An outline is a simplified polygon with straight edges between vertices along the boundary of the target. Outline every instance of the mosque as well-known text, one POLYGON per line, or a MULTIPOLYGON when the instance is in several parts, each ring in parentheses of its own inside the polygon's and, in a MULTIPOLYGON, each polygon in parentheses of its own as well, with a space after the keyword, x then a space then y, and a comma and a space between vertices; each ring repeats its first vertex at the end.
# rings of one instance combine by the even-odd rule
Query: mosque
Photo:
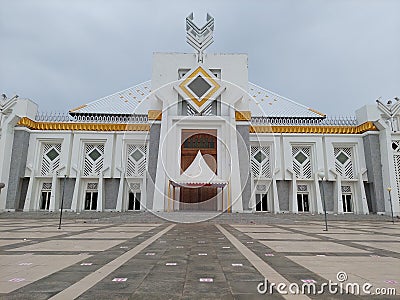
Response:
POLYGON ((195 25, 192 14, 186 18, 186 38, 195 53, 153 53, 152 79, 70 110, 67 114, 51 115, 38 113, 38 106, 31 100, 3 95, 0 101, 0 211, 58 211, 62 209, 76 212, 85 211, 197 211, 294 213, 377 214, 400 215, 400 136, 399 132, 400 100, 396 98, 386 103, 379 100, 356 111, 354 117, 333 119, 324 114, 248 81, 248 59, 246 54, 221 54, 205 53, 206 48, 213 42, 214 20, 209 14, 203 27, 195 25))

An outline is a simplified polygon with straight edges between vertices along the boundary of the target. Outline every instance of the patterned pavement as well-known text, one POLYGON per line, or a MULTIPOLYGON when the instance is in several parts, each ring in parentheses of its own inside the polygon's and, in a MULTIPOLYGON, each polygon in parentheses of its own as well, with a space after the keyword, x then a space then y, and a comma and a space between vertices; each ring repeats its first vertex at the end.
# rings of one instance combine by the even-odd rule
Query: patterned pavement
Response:
MULTIPOLYGON (((324 225, 320 219, 310 216, 306 219, 288 221, 286 218, 273 216, 274 221, 268 224, 224 222, 217 224, 210 222, 187 224, 160 222, 149 223, 139 222, 101 222, 97 220, 67 219, 59 231, 57 219, 46 219, 0 218, 0 299, 267 299, 358 299, 366 297, 352 294, 329 294, 326 287, 323 294, 292 295, 279 293, 276 286, 271 289, 273 294, 260 294, 256 288, 267 278, 269 282, 291 284, 315 283, 317 289, 330 280, 338 284, 343 277, 337 278, 339 272, 348 279, 341 283, 371 284, 370 292, 384 291, 400 293, 400 223, 391 224, 387 219, 358 219, 354 221, 347 219, 330 221, 329 231, 323 231, 324 225)), ((368 299, 398 299, 399 295, 368 296, 368 299)))

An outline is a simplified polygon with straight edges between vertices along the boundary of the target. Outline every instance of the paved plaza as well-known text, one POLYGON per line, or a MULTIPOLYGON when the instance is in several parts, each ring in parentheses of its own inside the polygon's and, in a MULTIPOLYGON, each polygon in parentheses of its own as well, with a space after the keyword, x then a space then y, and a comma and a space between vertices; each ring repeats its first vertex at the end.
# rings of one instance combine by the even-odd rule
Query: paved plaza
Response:
MULTIPOLYGON (((0 299, 292 299, 350 299, 363 298, 368 296, 331 294, 326 289, 322 295, 282 295, 274 286, 272 293, 260 294, 257 289, 265 287, 265 278, 271 283, 297 284, 300 288, 305 283, 315 283, 318 289, 323 283, 334 282, 371 284, 370 293, 382 291, 387 293, 396 289, 400 295, 400 222, 392 224, 389 218, 376 216, 329 216, 329 230, 324 232, 324 222, 322 216, 273 215, 269 214, 231 215, 225 214, 216 218, 196 223, 188 222, 195 215, 181 214, 186 223, 176 223, 147 214, 138 216, 101 214, 93 216, 67 214, 59 230, 57 214, 35 215, 4 213, 0 215, 0 299)), ((368 299, 398 299, 399 295, 369 296, 368 299)))

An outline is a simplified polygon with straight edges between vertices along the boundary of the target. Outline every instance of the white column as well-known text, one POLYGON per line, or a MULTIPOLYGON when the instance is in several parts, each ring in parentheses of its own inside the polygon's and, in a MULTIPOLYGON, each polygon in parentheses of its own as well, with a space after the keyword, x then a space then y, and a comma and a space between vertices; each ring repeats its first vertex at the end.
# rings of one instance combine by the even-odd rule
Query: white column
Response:
POLYGON ((76 170, 76 177, 73 195, 71 206, 71 211, 73 211, 77 212, 81 211, 81 207, 79 205, 80 201, 79 200, 81 177, 81 175, 80 170, 76 170))
POLYGON ((37 204, 37 201, 34 201, 34 194, 33 194, 35 189, 34 188, 35 184, 37 184, 37 180, 35 178, 35 173, 33 169, 30 169, 31 172, 29 182, 23 211, 28 211, 37 210, 33 208, 36 202, 37 204))
POLYGON ((290 194, 289 197, 289 212, 296 213, 298 213, 297 194, 297 181, 296 176, 293 170, 289 169, 286 170, 292 175, 291 188, 290 194))
MULTIPOLYGON (((360 202, 361 200, 359 207, 359 213, 362 214, 369 214, 368 204, 367 203, 367 199, 365 191, 364 184, 362 177, 363 177, 361 173, 358 178, 358 181, 356 185, 358 186, 358 191, 360 202)), ((365 171, 366 173, 366 170, 365 171)))
POLYGON ((273 203, 272 212, 274 213, 278 213, 280 212, 279 201, 278 195, 277 184, 275 177, 276 176, 273 176, 272 183, 272 197, 273 203))
MULTIPOLYGON (((316 207, 315 213, 321 214, 324 213, 324 209, 323 207, 321 195, 321 191, 319 185, 319 180, 318 173, 315 173, 314 176, 314 183, 315 201, 316 207)), ((326 194, 326 190, 325 190, 324 191, 325 203, 327 203, 326 194)), ((325 184, 326 186, 325 182, 321 183, 324 184, 323 188, 325 189, 325 184)))
POLYGON ((54 172, 52 178, 52 184, 50 200, 49 209, 50 212, 54 212, 56 209, 56 202, 57 184, 57 172, 54 172))
POLYGON ((103 172, 100 172, 98 184, 98 192, 97 207, 97 211, 101 212, 103 211, 104 203, 104 195, 103 190, 104 192, 103 182, 104 184, 103 176, 103 172))
POLYGON ((120 172, 120 178, 119 189, 118 194, 116 207, 116 211, 121 212, 125 210, 124 206, 123 205, 124 194, 125 178, 125 171, 124 173, 121 169, 120 172))

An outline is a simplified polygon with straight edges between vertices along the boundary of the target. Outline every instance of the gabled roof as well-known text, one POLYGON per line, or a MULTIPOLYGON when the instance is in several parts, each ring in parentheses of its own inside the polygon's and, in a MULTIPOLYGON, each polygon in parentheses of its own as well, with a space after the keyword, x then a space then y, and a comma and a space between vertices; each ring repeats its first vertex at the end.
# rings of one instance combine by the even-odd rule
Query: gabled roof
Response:
MULTIPOLYGON (((99 99, 71 110, 69 112, 73 114, 77 113, 104 114, 139 114, 135 111, 139 105, 150 94, 151 90, 151 81, 147 81, 142 83, 105 97, 99 99)), ((148 109, 145 109, 145 103, 139 106, 144 110, 139 113, 147 114, 148 109)))
MULTIPOLYGON (((151 81, 147 81, 124 90, 91 102, 71 110, 70 111, 71 114, 125 114, 146 114, 150 108, 147 105, 146 97, 151 93, 151 81)), ((253 117, 291 118, 323 118, 325 115, 303 105, 265 89, 249 82, 248 87, 248 92, 251 99, 249 102, 249 108, 253 117)))
POLYGON ((249 107, 253 117, 269 117, 274 118, 278 117, 287 118, 322 118, 326 116, 324 114, 284 97, 249 82, 248 88, 248 92, 250 96, 254 101, 249 101, 249 107))

